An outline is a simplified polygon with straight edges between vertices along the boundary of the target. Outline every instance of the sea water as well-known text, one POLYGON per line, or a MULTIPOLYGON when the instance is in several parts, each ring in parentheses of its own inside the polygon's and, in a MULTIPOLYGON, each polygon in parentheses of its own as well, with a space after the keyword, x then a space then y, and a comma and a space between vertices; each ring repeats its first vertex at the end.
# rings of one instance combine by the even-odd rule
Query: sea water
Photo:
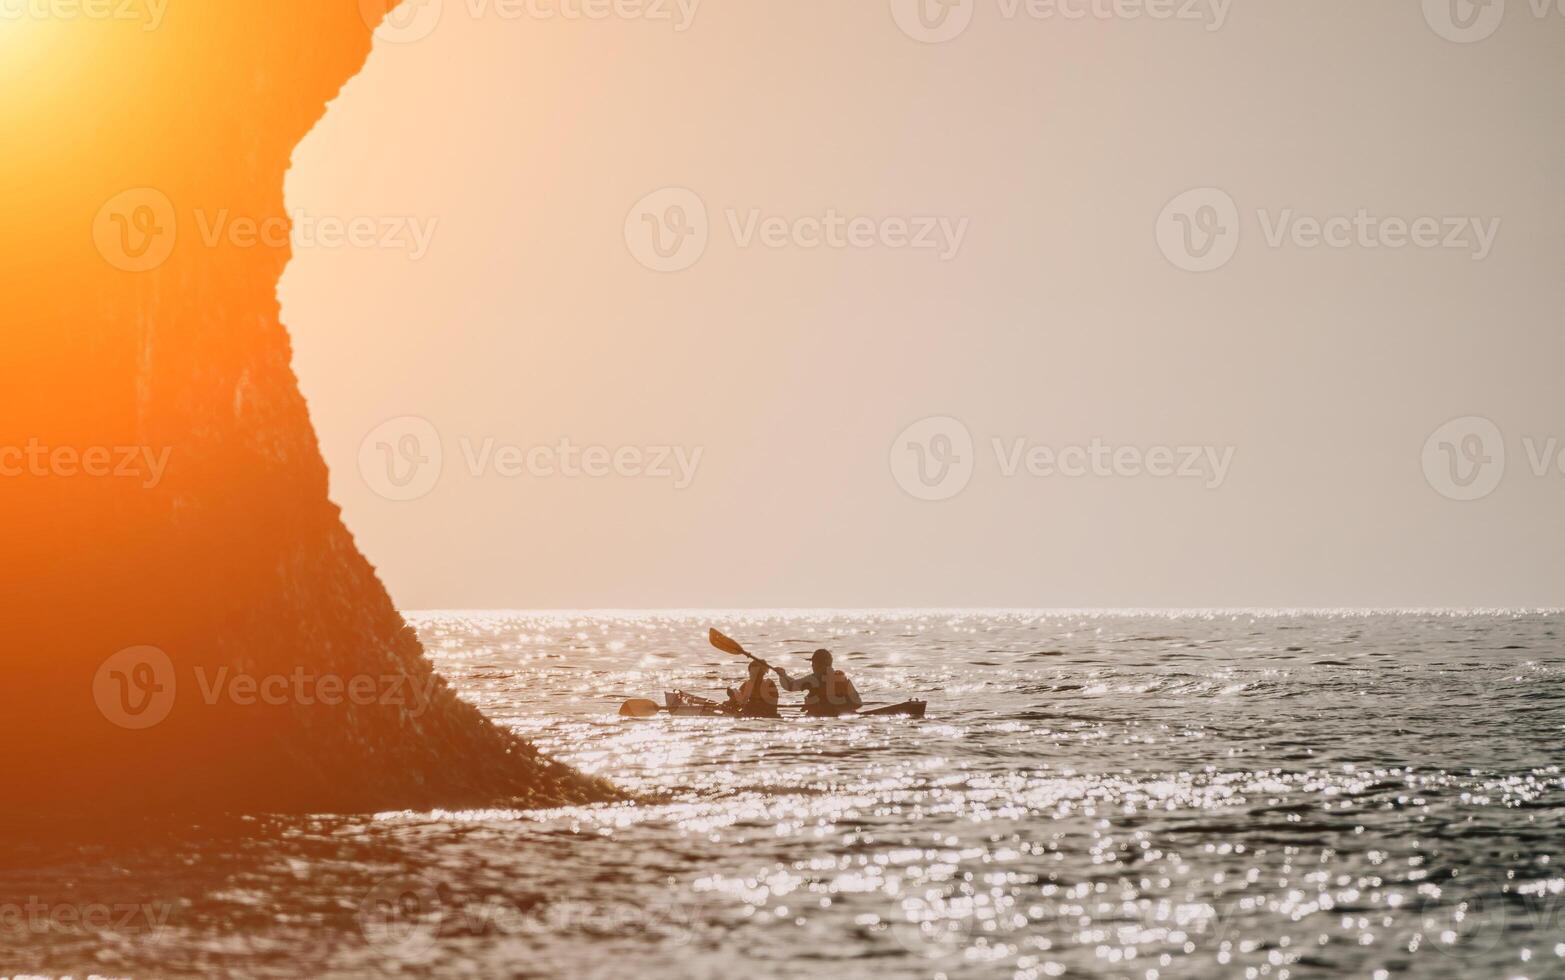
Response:
POLYGON ((35 850, 0 871, 0 972, 256 976, 1017 977, 1565 977, 1565 648, 1561 614, 909 612, 871 613, 434 613, 411 616, 438 667, 467 699, 547 752, 639 795, 644 803, 542 812, 498 810, 239 820, 149 831, 139 839, 35 850), (830 647, 869 703, 927 698, 927 719, 619 719, 620 702, 679 689, 716 696, 744 679, 744 663, 706 645, 711 625, 798 674, 810 650, 830 647))

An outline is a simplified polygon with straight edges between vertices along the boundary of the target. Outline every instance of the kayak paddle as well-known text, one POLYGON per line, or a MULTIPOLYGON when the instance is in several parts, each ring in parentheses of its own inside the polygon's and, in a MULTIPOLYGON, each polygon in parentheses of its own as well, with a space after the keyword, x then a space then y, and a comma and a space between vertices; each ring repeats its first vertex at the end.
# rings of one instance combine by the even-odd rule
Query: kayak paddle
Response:
POLYGON ((728 654, 747 657, 751 660, 766 664, 766 661, 751 654, 736 641, 713 628, 709 628, 709 640, 712 646, 728 654))
MULTIPOLYGON (((619 710, 619 715, 623 717, 646 718, 657 716, 664 708, 649 699, 633 699, 624 702, 619 710)), ((741 655, 765 664, 765 662, 747 652, 740 644, 713 628, 709 632, 709 640, 714 647, 732 655, 741 655)))
MULTIPOLYGON (((905 714, 920 718, 924 716, 924 701, 913 701, 899 704, 880 706, 863 706, 858 710, 844 714, 872 715, 905 714)), ((768 663, 745 650, 739 643, 714 628, 709 628, 709 640, 712 646, 725 653, 736 656, 742 656, 770 667, 768 663)), ((665 708, 648 699, 632 699, 623 703, 619 711, 620 717, 649 718, 658 715, 665 708)), ((717 707, 719 703, 701 699, 695 699, 709 706, 717 707)))

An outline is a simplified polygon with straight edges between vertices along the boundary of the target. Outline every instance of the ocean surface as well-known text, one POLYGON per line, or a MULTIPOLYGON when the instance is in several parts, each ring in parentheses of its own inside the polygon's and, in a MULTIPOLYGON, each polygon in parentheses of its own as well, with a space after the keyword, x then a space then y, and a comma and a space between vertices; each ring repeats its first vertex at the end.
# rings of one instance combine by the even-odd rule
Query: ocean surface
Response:
POLYGON ((1565 977, 1565 617, 1558 614, 1010 613, 436 614, 411 616, 438 666, 471 702, 553 754, 652 801, 575 810, 388 813, 371 817, 251 818, 57 850, 0 870, 0 972, 118 976, 837 977, 1565 977), (794 652, 829 646, 870 703, 927 697, 928 719, 620 720, 619 703, 677 688, 713 694, 743 678, 743 664, 706 646, 709 625, 789 668, 808 669, 794 652), (28 895, 48 911, 14 909, 28 895))

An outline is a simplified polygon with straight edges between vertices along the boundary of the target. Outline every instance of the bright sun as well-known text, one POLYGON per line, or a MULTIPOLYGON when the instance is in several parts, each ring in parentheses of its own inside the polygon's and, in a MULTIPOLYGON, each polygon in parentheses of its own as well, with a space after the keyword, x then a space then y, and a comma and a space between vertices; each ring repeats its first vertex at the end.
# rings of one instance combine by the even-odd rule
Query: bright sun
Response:
POLYGON ((20 74, 21 62, 33 62, 44 33, 42 26, 37 20, 16 9, 6 0, 0 0, 0 75, 9 78, 20 74))

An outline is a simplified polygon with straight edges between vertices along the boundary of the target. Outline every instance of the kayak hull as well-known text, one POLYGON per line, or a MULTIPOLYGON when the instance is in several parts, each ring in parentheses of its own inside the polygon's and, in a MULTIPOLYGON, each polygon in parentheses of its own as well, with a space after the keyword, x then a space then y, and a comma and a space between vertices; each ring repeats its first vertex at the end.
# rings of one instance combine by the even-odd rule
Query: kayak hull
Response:
MULTIPOLYGON (((782 714, 759 714, 740 711, 722 703, 677 691, 664 693, 665 709, 670 715, 679 717, 780 718, 782 714)), ((922 700, 911 700, 896 704, 833 716, 810 716, 815 717, 902 717, 920 719, 925 717, 927 703, 922 700)), ((805 716, 790 713, 789 717, 805 716)))
POLYGON ((919 719, 924 719, 927 706, 927 702, 917 699, 873 709, 861 710, 855 714, 860 717, 869 716, 898 716, 919 719))
POLYGON ((727 704, 676 691, 664 693, 665 707, 669 714, 676 716, 693 717, 730 717, 770 718, 780 717, 775 712, 767 713, 737 709, 727 704))

